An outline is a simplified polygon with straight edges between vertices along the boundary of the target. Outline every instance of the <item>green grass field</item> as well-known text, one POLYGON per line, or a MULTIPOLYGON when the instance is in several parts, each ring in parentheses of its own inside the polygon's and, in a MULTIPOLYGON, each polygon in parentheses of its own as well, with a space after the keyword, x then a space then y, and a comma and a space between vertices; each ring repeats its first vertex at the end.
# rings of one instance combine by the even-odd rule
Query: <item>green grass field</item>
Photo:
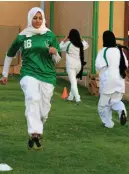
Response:
MULTIPOLYGON (((82 103, 79 105, 73 102, 68 103, 61 98, 64 85, 69 89, 69 83, 60 79, 57 80, 57 84, 52 101, 52 108, 44 128, 44 150, 40 152, 29 151, 27 148, 27 143, 28 139, 26 121, 24 114, 24 97, 17 78, 11 77, 8 84, 5 86, 0 85, 0 163, 5 163, 9 165, 13 168, 13 171, 2 173, 25 174, 129 174, 129 122, 124 126, 120 125, 117 114, 115 112, 113 118, 116 126, 112 129, 108 129, 102 126, 97 111, 97 107, 98 97, 89 95, 87 89, 80 86, 79 90, 82 97, 82 103)), ((126 101, 127 111, 129 111, 129 105, 126 101)))

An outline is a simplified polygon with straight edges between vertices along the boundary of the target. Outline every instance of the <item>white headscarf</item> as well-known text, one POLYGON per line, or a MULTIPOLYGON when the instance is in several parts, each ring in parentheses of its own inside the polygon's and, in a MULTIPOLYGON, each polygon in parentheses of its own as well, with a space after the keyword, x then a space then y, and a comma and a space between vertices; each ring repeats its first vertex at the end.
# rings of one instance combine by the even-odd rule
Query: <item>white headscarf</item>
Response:
POLYGON ((48 31, 49 31, 51 30, 46 27, 46 22, 44 13, 42 9, 38 7, 35 7, 31 9, 28 13, 28 23, 27 28, 26 28, 18 35, 26 35, 26 37, 30 37, 37 34, 44 34, 48 31), (35 16, 37 12, 40 12, 42 16, 43 20, 41 27, 37 29, 32 26, 32 20, 34 16, 35 16))

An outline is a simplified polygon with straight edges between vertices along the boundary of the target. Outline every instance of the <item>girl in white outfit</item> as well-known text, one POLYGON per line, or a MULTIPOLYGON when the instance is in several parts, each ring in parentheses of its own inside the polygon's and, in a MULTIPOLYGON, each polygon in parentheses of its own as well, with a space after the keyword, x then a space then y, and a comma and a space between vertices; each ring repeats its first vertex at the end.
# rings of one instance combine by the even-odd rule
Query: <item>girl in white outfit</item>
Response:
POLYGON ((65 51, 66 53, 66 70, 68 74, 69 79, 71 84, 71 89, 68 97, 67 100, 72 101, 74 98, 75 97, 76 102, 79 103, 81 101, 80 96, 78 91, 77 82, 77 78, 80 79, 78 78, 82 79, 83 67, 86 63, 85 61, 84 63, 84 50, 85 50, 89 47, 88 43, 84 40, 81 40, 80 35, 80 34, 77 29, 73 29, 69 32, 69 36, 67 37, 62 41, 61 40, 60 47, 61 51, 65 51))
POLYGON ((121 101, 123 94, 125 91, 125 75, 126 77, 125 71, 128 66, 128 62, 127 59, 120 46, 117 46, 116 41, 114 34, 110 31, 105 31, 103 34, 103 47, 98 53, 96 60, 96 68, 100 73, 100 97, 98 105, 98 110, 101 120, 107 128, 111 128, 114 126, 114 122, 112 120, 112 110, 113 110, 117 111, 119 116, 120 122, 123 126, 126 122, 126 119, 127 115, 124 103, 121 101))

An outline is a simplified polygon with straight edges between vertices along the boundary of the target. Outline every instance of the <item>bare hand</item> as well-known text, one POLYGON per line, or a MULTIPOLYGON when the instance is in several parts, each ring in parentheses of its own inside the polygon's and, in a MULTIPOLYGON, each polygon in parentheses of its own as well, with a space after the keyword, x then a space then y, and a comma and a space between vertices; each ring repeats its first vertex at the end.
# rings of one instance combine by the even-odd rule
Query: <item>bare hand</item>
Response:
POLYGON ((8 77, 3 77, 0 79, 0 83, 3 85, 6 85, 8 81, 8 77))
POLYGON ((57 49, 53 47, 50 47, 49 50, 49 54, 57 54, 57 49))
POLYGON ((68 36, 66 36, 63 41, 64 42, 68 41, 69 40, 68 36))

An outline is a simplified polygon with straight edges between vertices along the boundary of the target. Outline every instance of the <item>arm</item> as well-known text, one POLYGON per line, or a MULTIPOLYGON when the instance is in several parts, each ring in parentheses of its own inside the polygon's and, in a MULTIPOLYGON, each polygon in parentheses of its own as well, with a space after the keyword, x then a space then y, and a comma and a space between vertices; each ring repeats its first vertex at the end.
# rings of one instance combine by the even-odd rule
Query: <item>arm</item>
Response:
POLYGON ((86 50, 89 46, 89 44, 84 40, 82 40, 83 48, 83 50, 86 50))
POLYGON ((71 41, 64 42, 66 41, 62 41, 61 40, 60 45, 61 52, 66 51, 67 47, 70 42, 71 41))
POLYGON ((61 57, 58 52, 52 55, 52 60, 57 64, 61 59, 61 57))
POLYGON ((60 48, 62 52, 67 50, 67 47, 70 42, 68 36, 66 36, 60 43, 60 48))
POLYGON ((98 52, 100 53, 97 54, 95 65, 97 71, 101 71, 103 68, 107 66, 106 62, 103 56, 103 51, 102 50, 98 52))
POLYGON ((128 69, 128 61, 126 56, 124 52, 123 53, 125 61, 125 64, 128 69))
POLYGON ((3 77, 8 77, 9 68, 11 64, 13 57, 9 57, 6 55, 4 62, 3 72, 2 73, 3 77))
POLYGON ((60 47, 56 37, 55 35, 53 39, 52 45, 49 49, 49 54, 52 54, 52 60, 56 63, 57 63, 61 60, 61 56, 59 55, 61 55, 60 51, 60 47))
POLYGON ((4 85, 8 82, 8 76, 9 68, 11 64, 13 58, 12 57, 8 57, 7 54, 5 58, 4 65, 2 75, 3 76, 0 80, 0 82, 3 86, 4 85))
POLYGON ((19 41, 18 36, 13 42, 7 53, 7 56, 6 54, 3 68, 2 76, 4 76, 0 79, 0 83, 4 85, 7 83, 8 79, 8 74, 10 66, 14 56, 15 56, 20 47, 20 39, 19 41))

